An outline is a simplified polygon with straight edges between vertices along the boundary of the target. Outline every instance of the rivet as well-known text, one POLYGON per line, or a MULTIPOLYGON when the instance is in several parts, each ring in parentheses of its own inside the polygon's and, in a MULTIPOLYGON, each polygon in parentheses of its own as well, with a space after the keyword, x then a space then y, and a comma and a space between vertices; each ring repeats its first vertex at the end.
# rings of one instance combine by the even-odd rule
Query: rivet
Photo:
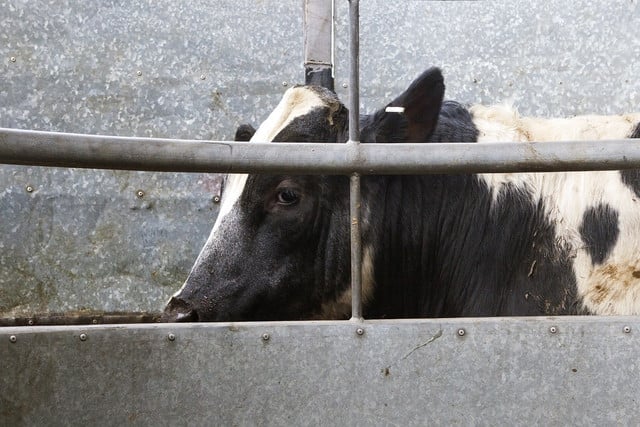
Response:
POLYGON ((282 86, 287 87, 288 86, 288 82, 284 81, 282 82, 282 86))
POLYGON ((98 320, 94 318, 92 321, 93 324, 97 324, 98 322, 98 320))
POLYGON ((213 199, 214 203, 219 203, 220 201, 220 196, 215 195, 213 199))
POLYGON ((457 335, 461 337, 465 335, 466 333, 465 329, 461 328, 457 330, 457 335))
POLYGON ((263 333, 262 336, 262 340, 264 341, 268 341, 270 338, 270 334, 268 333, 263 333))
POLYGON ((364 333, 365 332, 363 328, 357 328, 356 330, 356 334, 362 336, 364 333))
POLYGON ((17 337, 15 335, 11 335, 9 338, 10 342, 12 343, 16 343, 17 341, 17 337))
POLYGON ((29 326, 33 326, 34 325, 34 321, 31 319, 29 319, 27 323, 29 326))
POLYGON ((629 333, 631 332, 631 328, 628 326, 624 326, 623 328, 623 332, 625 333, 629 333))
POLYGON ((14 56, 10 57, 10 62, 15 63, 16 61, 16 57, 12 57, 14 56))
POLYGON ((31 193, 35 190, 34 189, 31 185, 27 185, 26 187, 26 191, 29 193, 31 193))
POLYGON ((556 326, 552 326, 549 328, 549 332, 552 334, 556 334, 557 332, 557 328, 556 326))
POLYGON ((347 88, 348 86, 348 84, 347 83, 343 83, 342 86, 343 88, 347 88))
POLYGON ((79 335, 79 339, 82 341, 86 341, 87 339, 87 335, 84 333, 83 333, 79 335))
POLYGON ((137 198, 143 198, 145 194, 143 190, 137 190, 136 195, 137 198))
POLYGON ((171 341, 175 341, 176 337, 173 333, 169 333, 168 336, 168 340, 171 341))
POLYGON ((205 80, 206 79, 206 75, 202 74, 200 77, 201 80, 205 80))
POLYGON ((142 71, 138 70, 137 72, 136 70, 136 75, 139 76, 143 75, 142 74, 142 71))

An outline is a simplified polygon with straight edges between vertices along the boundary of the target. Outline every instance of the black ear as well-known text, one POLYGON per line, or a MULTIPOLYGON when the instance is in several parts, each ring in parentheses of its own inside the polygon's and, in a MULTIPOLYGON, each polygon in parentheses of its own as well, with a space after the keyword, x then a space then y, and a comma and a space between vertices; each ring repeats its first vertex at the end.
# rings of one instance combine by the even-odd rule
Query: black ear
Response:
POLYGON ((370 121, 374 129, 368 129, 369 136, 374 131, 376 142, 411 142, 415 143, 427 141, 434 131, 436 127, 443 100, 445 89, 444 80, 440 69, 433 67, 425 71, 416 79, 411 84, 404 92, 383 109, 376 112, 370 121))
POLYGON ((242 124, 237 128, 234 139, 236 141, 250 141, 250 140, 255 133, 257 131, 249 124, 242 124))

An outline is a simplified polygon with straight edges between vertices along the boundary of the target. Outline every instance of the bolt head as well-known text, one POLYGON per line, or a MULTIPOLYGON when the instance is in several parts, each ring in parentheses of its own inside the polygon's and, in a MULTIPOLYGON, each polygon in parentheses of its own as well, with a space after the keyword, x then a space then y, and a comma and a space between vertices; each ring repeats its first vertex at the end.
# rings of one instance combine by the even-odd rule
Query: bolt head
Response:
POLYGON ((624 326, 623 328, 623 332, 625 333, 629 333, 631 332, 631 328, 628 326, 624 326))
POLYGON ((552 334, 556 334, 558 330, 556 326, 552 326, 549 328, 549 332, 552 334))
POLYGON ((137 72, 136 70, 136 75, 139 76, 143 75, 142 74, 142 71, 138 70, 137 72))
POLYGON ((31 193, 35 190, 34 189, 31 185, 27 185, 26 187, 26 191, 29 193, 31 193))
POLYGON ((176 337, 175 334, 171 333, 169 333, 168 336, 168 340, 171 341, 175 341, 176 337))
POLYGON ((264 341, 268 341, 270 338, 270 334, 268 333, 263 333, 262 336, 262 340, 264 341))
POLYGON ((145 194, 143 190, 137 190, 136 195, 137 198, 143 198, 145 194))
POLYGON ((357 328, 356 330, 356 334, 360 336, 364 335, 365 332, 363 328, 357 328))
POLYGON ((84 333, 83 333, 79 335, 79 339, 82 341, 86 341, 87 339, 87 335, 84 333))
POLYGON ((348 84, 347 83, 343 83, 342 86, 343 88, 347 88, 348 86, 348 84))
POLYGON ((282 82, 282 86, 287 87, 288 86, 288 82, 284 81, 282 82))
POLYGON ((216 196, 218 195, 214 196, 213 200, 215 203, 219 203, 220 201, 220 196, 216 196))
POLYGON ((12 343, 16 343, 17 341, 17 337, 15 335, 11 335, 9 338, 10 342, 12 343))
POLYGON ((31 319, 29 319, 27 323, 29 326, 33 326, 34 325, 34 321, 31 319))
POLYGON ((465 335, 466 333, 465 329, 461 328, 457 330, 457 335, 461 337, 465 335))
POLYGON ((16 61, 16 57, 12 57, 14 56, 10 57, 10 62, 15 63, 16 61))
POLYGON ((202 74, 200 77, 201 80, 205 80, 206 79, 206 75, 202 74))

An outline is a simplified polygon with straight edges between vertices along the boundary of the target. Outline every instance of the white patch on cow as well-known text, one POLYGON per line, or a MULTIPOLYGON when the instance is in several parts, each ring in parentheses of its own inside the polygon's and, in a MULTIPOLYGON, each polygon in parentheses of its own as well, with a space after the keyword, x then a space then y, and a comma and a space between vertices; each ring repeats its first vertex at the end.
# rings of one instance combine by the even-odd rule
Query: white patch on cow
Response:
POLYGON ((248 178, 248 174, 228 174, 227 180, 221 200, 221 203, 219 212, 213 227, 211 235, 215 233, 219 227, 223 219, 233 210, 240 198, 243 192, 248 178))
POLYGON ((620 139, 629 136, 640 119, 640 113, 613 116, 595 115, 588 115, 565 118, 548 118, 526 117, 520 116, 516 110, 508 105, 497 105, 491 106, 475 105, 470 108, 474 123, 479 131, 478 142, 531 142, 620 139))
MULTIPOLYGON (((511 185, 532 195, 534 202, 543 200, 549 220, 555 225, 558 243, 569 249, 575 258, 573 267, 577 282, 577 293, 585 308, 595 314, 640 315, 640 203, 632 190, 622 182, 619 171, 596 171, 589 172, 479 174, 479 178, 487 184, 492 191, 495 199, 505 185, 511 185), (617 243, 602 265, 594 265, 579 233, 585 211, 604 203, 618 212, 619 232, 617 243)), ((539 142, 569 140, 592 140, 623 139, 630 135, 640 119, 640 114, 630 114, 618 116, 598 116, 594 115, 551 119, 522 117, 509 106, 474 106, 470 110, 479 133, 478 142, 539 142)))
POLYGON ((252 142, 270 142, 294 119, 305 115, 315 108, 326 106, 326 104, 316 92, 306 87, 301 86, 288 89, 283 96, 282 100, 269 116, 260 126, 251 139, 252 142))
MULTIPOLYGON (((350 316, 352 308, 352 295, 351 286, 344 291, 334 300, 323 303, 319 313, 314 319, 321 320, 326 320, 345 319, 350 316)), ((370 301, 373 295, 375 283, 374 282, 374 263, 373 255, 374 251, 371 246, 365 246, 362 259, 362 303, 363 307, 370 301)))

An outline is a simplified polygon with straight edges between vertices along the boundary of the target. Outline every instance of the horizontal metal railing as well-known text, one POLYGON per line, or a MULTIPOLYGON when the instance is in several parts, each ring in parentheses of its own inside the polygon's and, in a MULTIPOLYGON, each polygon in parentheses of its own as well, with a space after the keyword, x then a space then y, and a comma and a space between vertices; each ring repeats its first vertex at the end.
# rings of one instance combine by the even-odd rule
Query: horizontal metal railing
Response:
POLYGON ((179 172, 334 174, 403 174, 525 172, 629 169, 640 167, 640 140, 628 139, 605 141, 596 141, 473 143, 386 144, 267 143, 206 141, 106 136, 48 132, 0 128, 0 163, 7 164, 104 169, 179 172))

